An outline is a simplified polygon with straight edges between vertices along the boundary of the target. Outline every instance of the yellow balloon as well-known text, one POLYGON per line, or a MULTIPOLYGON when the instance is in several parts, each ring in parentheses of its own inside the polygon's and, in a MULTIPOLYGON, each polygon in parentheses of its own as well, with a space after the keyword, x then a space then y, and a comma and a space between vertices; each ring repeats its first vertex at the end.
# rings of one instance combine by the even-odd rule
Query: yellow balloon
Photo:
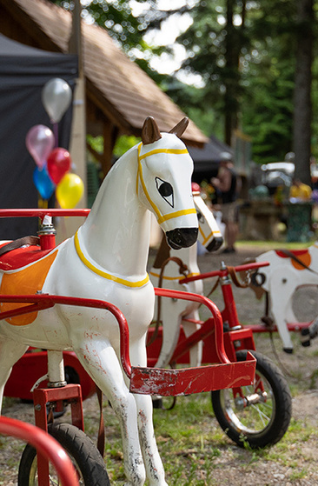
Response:
POLYGON ((71 173, 67 173, 62 179, 56 188, 56 197, 59 204, 62 209, 71 209, 75 207, 80 200, 83 195, 84 191, 84 185, 82 179, 78 175, 71 173))

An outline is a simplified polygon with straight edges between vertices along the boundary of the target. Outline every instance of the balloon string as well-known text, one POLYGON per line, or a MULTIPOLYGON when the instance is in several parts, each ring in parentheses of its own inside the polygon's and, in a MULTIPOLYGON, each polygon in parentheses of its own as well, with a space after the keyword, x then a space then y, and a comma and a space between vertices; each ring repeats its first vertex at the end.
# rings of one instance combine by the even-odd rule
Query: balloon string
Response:
POLYGON ((55 141, 55 147, 58 147, 58 123, 56 122, 54 123, 53 124, 53 130, 55 141))

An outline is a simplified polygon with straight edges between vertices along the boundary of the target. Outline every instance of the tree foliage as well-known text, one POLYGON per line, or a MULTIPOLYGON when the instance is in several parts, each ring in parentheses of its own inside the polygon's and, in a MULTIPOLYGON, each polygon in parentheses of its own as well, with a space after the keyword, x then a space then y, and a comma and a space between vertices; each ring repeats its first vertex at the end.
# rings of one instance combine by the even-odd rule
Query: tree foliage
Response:
MULTIPOLYGON (((309 24, 299 21, 300 4, 312 9, 315 14, 318 2, 314 0, 281 0, 277 3, 270 0, 184 0, 183 7, 176 9, 173 2, 168 10, 159 9, 157 0, 139 0, 139 4, 145 7, 144 12, 134 16, 129 0, 94 0, 90 2, 86 0, 84 16, 102 26, 130 57, 138 63, 155 81, 196 123, 207 134, 213 133, 230 143, 233 129, 238 128, 252 138, 254 161, 265 162, 283 159, 285 154, 293 149, 297 119, 293 124, 293 117, 298 116, 295 112, 295 76, 297 53, 307 25, 312 29, 312 40, 317 37, 317 25, 313 21, 309 24), (168 76, 159 74, 151 68, 149 62, 153 56, 159 56, 163 51, 171 52, 172 46, 149 46, 145 41, 145 33, 152 29, 159 29, 167 19, 176 14, 189 14, 193 24, 175 40, 186 49, 186 58, 177 74, 168 76), (199 89, 180 82, 180 73, 200 75, 203 85, 199 89)), ((72 1, 55 0, 65 8, 72 9, 72 1)), ((313 107, 317 106, 318 96, 314 90, 312 95, 313 107)), ((317 114, 313 109, 313 126, 318 127, 317 114)), ((313 67, 314 74, 318 69, 318 62, 314 60, 313 67)), ((315 154, 315 145, 311 148, 315 154)))

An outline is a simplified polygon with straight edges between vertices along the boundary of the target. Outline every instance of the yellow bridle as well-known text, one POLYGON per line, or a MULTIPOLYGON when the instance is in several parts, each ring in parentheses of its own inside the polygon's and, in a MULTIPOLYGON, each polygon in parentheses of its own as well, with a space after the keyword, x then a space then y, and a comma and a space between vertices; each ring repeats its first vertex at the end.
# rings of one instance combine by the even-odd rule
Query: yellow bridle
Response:
POLYGON ((140 155, 142 144, 141 142, 138 146, 138 167, 136 185, 136 191, 138 195, 138 179, 139 177, 146 197, 148 201, 153 209, 157 217, 158 225, 165 221, 185 215, 192 214, 196 214, 195 208, 188 209, 176 211, 165 215, 162 215, 159 209, 156 205, 151 199, 146 187, 143 176, 142 170, 142 166, 141 161, 147 157, 152 155, 161 153, 181 155, 179 154, 187 154, 188 152, 186 148, 182 149, 155 149, 150 151, 145 154, 140 155))

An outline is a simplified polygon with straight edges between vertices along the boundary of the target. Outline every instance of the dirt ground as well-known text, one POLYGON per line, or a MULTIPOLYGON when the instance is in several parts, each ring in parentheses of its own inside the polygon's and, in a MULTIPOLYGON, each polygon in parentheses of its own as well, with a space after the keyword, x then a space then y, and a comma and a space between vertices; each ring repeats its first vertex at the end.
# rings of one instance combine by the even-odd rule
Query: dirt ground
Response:
MULTIPOLYGON (((318 378, 315 374, 318 368, 318 338, 309 349, 300 346, 298 336, 295 332, 293 339, 295 344, 294 354, 290 355, 283 352, 281 342, 276 334, 272 341, 267 334, 255 337, 257 350, 271 358, 282 370, 287 380, 293 395, 291 432, 288 431, 283 440, 263 456, 237 447, 226 439, 221 448, 221 455, 214 461, 213 482, 207 486, 215 485, 262 486, 270 485, 293 486, 312 486, 318 484, 318 440, 317 425, 318 403, 318 378)), ((13 486, 17 484, 17 465, 25 444, 18 441, 0 436, 0 485, 13 486)), ((260 318, 264 313, 264 301, 258 301, 251 289, 243 289, 233 288, 239 317, 241 324, 252 324, 260 322, 260 318)), ((213 254, 200 255, 198 259, 201 273, 218 269, 222 260, 228 265, 237 265, 261 253, 264 249, 257 247, 248 249, 239 247, 237 253, 229 255, 213 254)), ((318 290, 313 288, 299 291, 295 297, 294 311, 301 322, 310 320, 318 315, 318 290)), ((32 405, 20 403, 18 400, 6 399, 3 411, 4 415, 34 423, 32 405)), ((97 401, 94 397, 84 402, 84 417, 98 418, 97 401)), ((218 288, 211 298, 222 310, 223 306, 220 292, 218 288)), ((205 281, 205 296, 211 290, 214 281, 205 281)))

